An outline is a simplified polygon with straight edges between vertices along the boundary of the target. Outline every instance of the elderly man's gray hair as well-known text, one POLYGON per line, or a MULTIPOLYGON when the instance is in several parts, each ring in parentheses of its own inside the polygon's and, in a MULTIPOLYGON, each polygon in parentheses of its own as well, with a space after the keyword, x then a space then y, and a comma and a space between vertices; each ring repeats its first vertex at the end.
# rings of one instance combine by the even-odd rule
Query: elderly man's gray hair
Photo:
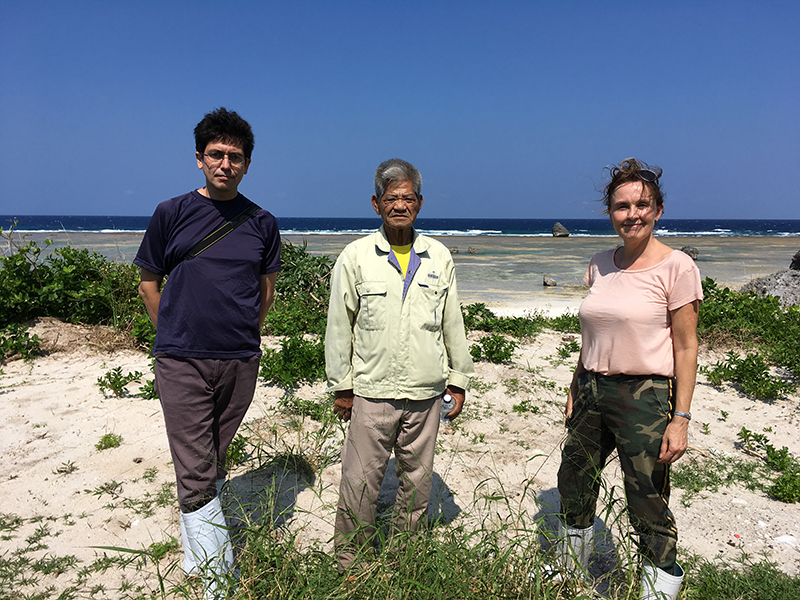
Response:
POLYGON ((393 158, 381 163, 376 170, 374 184, 376 197, 380 199, 385 192, 389 184, 394 182, 411 181, 414 193, 418 197, 420 196, 422 183, 421 175, 417 168, 405 161, 397 158, 393 158))

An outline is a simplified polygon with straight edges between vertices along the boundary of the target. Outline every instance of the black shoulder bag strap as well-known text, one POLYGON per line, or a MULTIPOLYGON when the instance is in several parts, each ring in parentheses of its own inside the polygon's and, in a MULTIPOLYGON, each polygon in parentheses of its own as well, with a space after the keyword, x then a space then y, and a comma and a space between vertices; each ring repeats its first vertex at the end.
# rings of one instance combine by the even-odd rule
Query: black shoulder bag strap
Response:
POLYGON ((184 256, 181 260, 188 260, 195 257, 230 233, 257 213, 261 209, 257 204, 250 202, 250 205, 238 215, 209 234, 199 242, 192 247, 184 256))

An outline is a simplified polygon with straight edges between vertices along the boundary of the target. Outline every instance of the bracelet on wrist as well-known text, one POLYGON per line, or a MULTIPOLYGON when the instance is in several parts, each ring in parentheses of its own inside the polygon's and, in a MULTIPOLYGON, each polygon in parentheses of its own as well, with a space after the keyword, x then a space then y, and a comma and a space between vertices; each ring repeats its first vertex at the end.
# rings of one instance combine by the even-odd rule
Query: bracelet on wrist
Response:
POLYGON ((677 416, 682 417, 688 420, 692 420, 692 416, 690 412, 674 411, 674 416, 677 416))

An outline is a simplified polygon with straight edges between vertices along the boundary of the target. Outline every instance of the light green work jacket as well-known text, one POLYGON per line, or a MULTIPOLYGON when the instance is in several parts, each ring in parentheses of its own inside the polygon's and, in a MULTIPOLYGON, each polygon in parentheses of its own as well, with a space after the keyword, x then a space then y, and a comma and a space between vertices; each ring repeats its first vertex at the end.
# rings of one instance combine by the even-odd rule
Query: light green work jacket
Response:
POLYGON ((458 298, 454 265, 449 251, 439 241, 414 233, 411 262, 405 283, 382 226, 379 231, 349 244, 339 256, 333 269, 325 345, 326 369, 330 391, 350 390, 361 397, 423 400, 442 394, 447 384, 468 389, 475 370, 467 345, 463 320, 458 298))

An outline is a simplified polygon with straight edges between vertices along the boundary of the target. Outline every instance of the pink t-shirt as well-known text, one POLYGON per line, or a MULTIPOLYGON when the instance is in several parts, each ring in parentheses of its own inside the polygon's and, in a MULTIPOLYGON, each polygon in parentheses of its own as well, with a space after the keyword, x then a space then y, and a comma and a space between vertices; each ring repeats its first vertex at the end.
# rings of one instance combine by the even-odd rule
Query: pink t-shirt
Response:
POLYGON ((699 269, 685 252, 675 250, 660 263, 652 267, 640 270, 620 269, 614 263, 614 250, 594 254, 584 278, 590 289, 579 310, 582 338, 582 362, 586 369, 602 374, 651 375, 674 376, 674 361, 670 311, 703 298, 699 269))

